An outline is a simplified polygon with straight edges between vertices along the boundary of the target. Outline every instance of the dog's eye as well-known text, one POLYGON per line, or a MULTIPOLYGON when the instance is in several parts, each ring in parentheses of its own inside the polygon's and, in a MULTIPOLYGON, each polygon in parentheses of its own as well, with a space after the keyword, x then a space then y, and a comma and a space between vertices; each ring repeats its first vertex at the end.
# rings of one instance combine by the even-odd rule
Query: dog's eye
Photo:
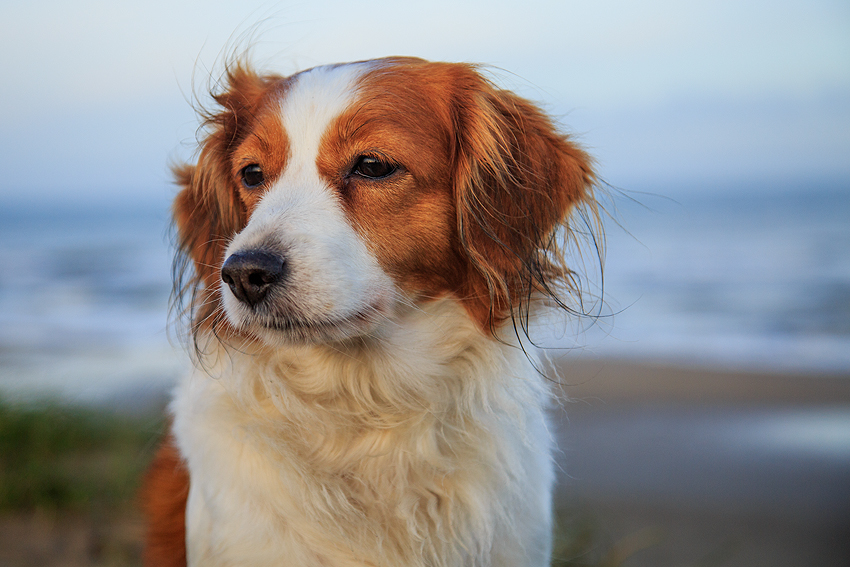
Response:
POLYGON ((251 164, 241 170, 241 176, 243 185, 248 189, 254 189, 262 185, 265 181, 262 169, 258 164, 251 164))
POLYGON ((370 179, 380 179, 388 176, 395 172, 398 167, 373 156, 361 156, 353 168, 352 173, 359 176, 370 179))

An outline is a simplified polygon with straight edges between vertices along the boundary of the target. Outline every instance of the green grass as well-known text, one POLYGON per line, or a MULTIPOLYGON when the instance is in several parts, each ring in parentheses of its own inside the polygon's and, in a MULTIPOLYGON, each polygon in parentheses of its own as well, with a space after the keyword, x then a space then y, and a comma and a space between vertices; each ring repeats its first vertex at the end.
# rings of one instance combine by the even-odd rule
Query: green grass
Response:
POLYGON ((17 404, 0 400, 0 512, 37 510, 48 511, 74 511, 83 512, 94 509, 123 507, 132 504, 141 476, 151 457, 154 443, 162 427, 156 418, 132 418, 107 411, 61 405, 55 403, 17 404))

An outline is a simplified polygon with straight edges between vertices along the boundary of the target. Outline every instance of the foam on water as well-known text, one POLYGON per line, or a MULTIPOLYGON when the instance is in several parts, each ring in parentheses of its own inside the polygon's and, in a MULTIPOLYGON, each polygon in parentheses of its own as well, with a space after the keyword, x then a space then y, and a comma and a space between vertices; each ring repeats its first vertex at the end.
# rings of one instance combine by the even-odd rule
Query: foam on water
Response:
MULTIPOLYGON (((680 198, 678 202, 639 195, 640 206, 621 198, 617 217, 626 230, 608 222, 604 317, 563 325, 555 344, 595 356, 637 358, 735 368, 850 373, 850 189, 813 192, 802 188, 798 193, 680 198)), ((6 207, 0 213, 0 390, 17 395, 48 393, 72 399, 104 401, 122 393, 167 387, 185 365, 186 356, 168 341, 167 325, 171 254, 166 233, 168 224, 167 205, 157 207, 63 210, 6 207)))
POLYGON ((128 391, 159 393, 172 382, 183 365, 181 355, 169 342, 166 330, 170 281, 170 252, 165 236, 167 224, 166 207, 141 209, 67 210, 6 209, 0 219, 0 236, 4 245, 0 251, 0 327, 0 390, 15 397, 50 395, 74 401, 106 403, 128 391))
POLYGON ((850 372, 850 192, 802 193, 714 198, 702 195, 671 202, 651 197, 644 198, 646 207, 626 203, 618 215, 628 232, 612 225, 607 232, 608 250, 605 274, 605 298, 612 316, 604 319, 584 337, 587 347, 600 355, 694 362, 713 366, 775 370, 850 372))

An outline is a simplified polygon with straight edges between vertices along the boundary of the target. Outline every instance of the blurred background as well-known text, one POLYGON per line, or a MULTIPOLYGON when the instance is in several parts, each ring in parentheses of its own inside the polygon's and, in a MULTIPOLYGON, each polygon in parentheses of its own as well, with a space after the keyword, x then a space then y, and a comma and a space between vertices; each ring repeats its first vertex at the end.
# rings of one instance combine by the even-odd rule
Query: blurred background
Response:
POLYGON ((198 124, 191 105, 218 78, 227 49, 251 44, 253 62, 283 75, 319 64, 395 55, 485 63, 496 82, 540 103, 595 159, 607 193, 604 299, 599 318, 580 320, 560 331, 550 354, 571 399, 555 417, 562 475, 558 496, 562 525, 559 565, 850 565, 850 5, 843 1, 621 1, 333 2, 117 2, 33 0, 0 4, 0 380, 0 565, 138 565, 140 527, 132 495, 161 427, 161 410, 169 388, 188 363, 168 318, 171 258, 168 209, 174 194, 168 164, 193 159, 198 124))

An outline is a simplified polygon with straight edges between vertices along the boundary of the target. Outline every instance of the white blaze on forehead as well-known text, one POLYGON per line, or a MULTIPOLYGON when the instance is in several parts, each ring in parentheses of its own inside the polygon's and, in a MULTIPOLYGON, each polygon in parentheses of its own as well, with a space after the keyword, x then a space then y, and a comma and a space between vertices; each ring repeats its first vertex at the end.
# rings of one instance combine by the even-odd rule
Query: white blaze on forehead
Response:
POLYGON ((291 153, 283 177, 293 180, 309 174, 317 175, 316 160, 323 137, 334 120, 351 105, 356 98, 359 80, 372 66, 369 62, 315 68, 298 74, 281 105, 282 122, 290 143, 291 153))
POLYGON ((295 76, 280 105, 280 118, 289 143, 289 154, 283 173, 262 197, 244 229, 234 237, 227 249, 227 255, 243 250, 260 249, 273 251, 285 259, 287 269, 286 284, 276 288, 273 300, 256 309, 248 309, 226 290, 223 295, 227 316, 237 328, 254 325, 254 330, 274 344, 278 332, 269 327, 268 320, 273 319, 284 325, 296 322, 308 327, 336 329, 343 334, 357 332, 391 304, 394 289, 392 280, 383 271, 364 241, 354 229, 334 190, 318 172, 317 161, 323 139, 338 118, 357 98, 360 78, 374 66, 369 63, 356 63, 339 66, 319 67, 295 76), (257 319, 257 309, 265 315, 257 319))

